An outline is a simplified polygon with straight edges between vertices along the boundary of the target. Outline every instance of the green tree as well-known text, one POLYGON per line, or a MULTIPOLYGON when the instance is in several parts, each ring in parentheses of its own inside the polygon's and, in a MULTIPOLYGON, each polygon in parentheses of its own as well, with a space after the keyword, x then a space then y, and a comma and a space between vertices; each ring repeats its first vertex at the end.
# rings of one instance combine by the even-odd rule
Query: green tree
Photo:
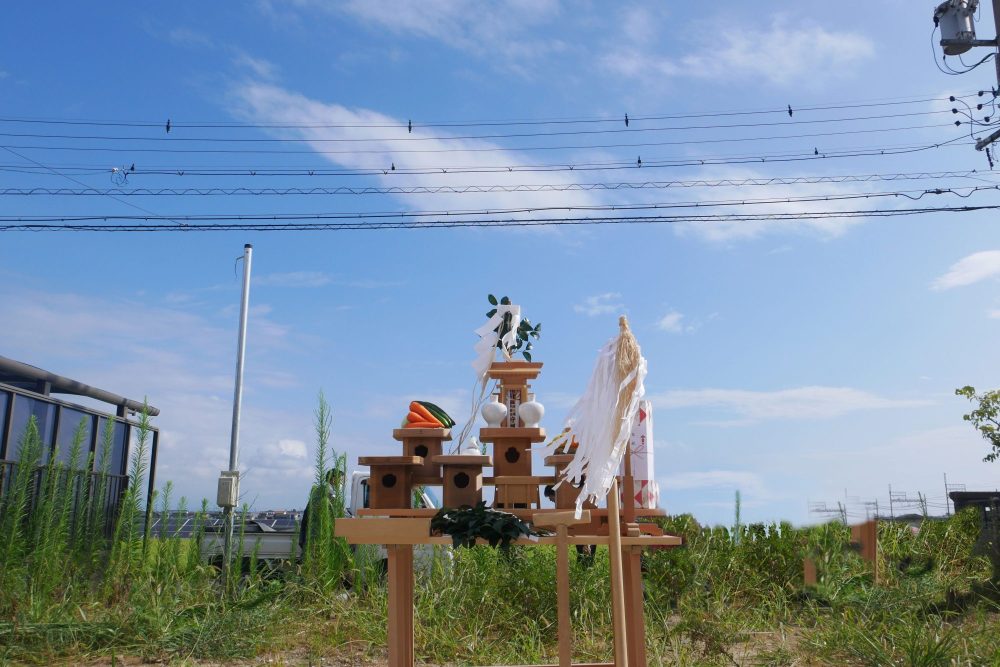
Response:
POLYGON ((956 395, 965 397, 979 406, 968 414, 963 415, 964 420, 970 422, 990 445, 991 450, 984 458, 984 462, 994 462, 1000 455, 1000 390, 993 390, 978 394, 973 386, 966 386, 955 390, 956 395))

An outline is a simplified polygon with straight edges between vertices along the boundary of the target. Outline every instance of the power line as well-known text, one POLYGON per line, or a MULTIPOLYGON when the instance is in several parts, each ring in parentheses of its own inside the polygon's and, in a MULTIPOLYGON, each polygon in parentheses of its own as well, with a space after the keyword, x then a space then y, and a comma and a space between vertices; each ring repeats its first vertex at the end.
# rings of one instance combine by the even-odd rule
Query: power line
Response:
MULTIPOLYGON (((798 203, 810 203, 895 198, 905 198, 915 202, 929 195, 952 195, 964 198, 971 197, 974 193, 1000 190, 1000 183, 991 185, 973 186, 962 188, 932 188, 874 192, 839 193, 776 197, 641 203, 577 205, 561 205, 483 209, 458 209, 427 211, 401 211, 349 212, 304 215, 326 215, 344 218, 411 217, 515 214, 551 211, 614 211, 747 206, 798 203)), ((96 219, 104 220, 115 218, 107 215, 91 215, 72 218, 77 220, 96 219)), ((267 219, 279 216, 299 214, 266 213, 255 214, 267 219)), ((31 216, 31 220, 50 220, 45 216, 31 216)), ((60 216, 60 219, 70 219, 70 216, 60 216)), ((9 219, 0 215, 0 221, 9 219)), ((201 218, 193 216, 197 219, 220 219, 216 218, 201 218)), ((22 216, 19 220, 30 219, 22 216)))
POLYGON ((699 144, 736 143, 842 136, 953 127, 953 123, 934 123, 929 124, 895 127, 765 136, 620 143, 592 144, 571 144, 544 146, 516 146, 512 147, 488 146, 453 148, 419 149, 400 148, 386 149, 355 149, 337 150, 308 148, 304 149, 222 148, 159 148, 136 146, 88 146, 10 145, 20 150, 66 151, 81 152, 114 152, 180 154, 250 154, 273 155, 302 154, 337 155, 371 155, 471 153, 526 152, 623 148, 643 148, 699 144))
POLYGON ((411 136, 412 132, 400 137, 281 137, 189 137, 172 135, 168 136, 94 135, 0 132, 2 137, 54 139, 122 141, 237 143, 267 143, 290 142, 329 143, 416 142, 526 138, 679 131, 741 129, 759 127, 774 127, 894 119, 905 117, 919 117, 953 113, 950 109, 850 117, 748 123, 617 128, 493 134, 411 136))
MULTIPOLYGON (((866 193, 849 193, 751 199, 702 200, 683 202, 661 202, 614 204, 525 206, 521 207, 480 209, 458 209, 419 211, 385 211, 294 213, 253 213, 249 214, 219 213, 176 216, 188 221, 250 220, 345 219, 379 219, 388 218, 411 219, 435 217, 518 215, 546 212, 599 212, 701 208, 846 201, 905 197, 915 202, 928 195, 954 195, 966 198, 977 192, 1000 190, 1000 184, 988 186, 976 186, 960 190, 942 188, 866 193)), ((148 217, 130 215, 100 214, 64 215, 0 216, 0 221, 76 221, 154 219, 161 216, 152 215, 148 217)))
MULTIPOLYGON (((52 174, 63 178, 79 185, 86 186, 86 184, 72 177, 58 171, 31 158, 23 155, 5 146, 0 146, 3 149, 21 159, 34 164, 38 167, 44 169, 52 174)), ((113 194, 104 195, 125 205, 150 215, 156 215, 149 210, 132 203, 119 198, 113 194)), ((179 224, 171 218, 165 218, 179 224)))
MULTIPOLYGON (((382 168, 334 168, 299 166, 282 167, 262 166, 220 166, 204 167, 174 166, 138 167, 128 177, 146 175, 185 176, 337 176, 406 175, 561 172, 574 171, 603 171, 727 165, 797 162, 841 158, 893 156, 923 152, 954 145, 968 139, 963 134, 944 141, 926 144, 909 144, 819 151, 817 147, 811 151, 779 152, 737 155, 701 156, 688 156, 681 158, 654 158, 643 160, 641 165, 629 160, 569 163, 486 165, 464 165, 413 167, 396 164, 396 169, 382 168)), ((62 166, 61 171, 85 172, 92 175, 113 173, 116 169, 105 167, 62 166)), ((0 171, 35 174, 39 171, 19 166, 0 165, 0 171)))
POLYGON ((93 220, 94 216, 50 216, 47 222, 26 218, 8 217, 0 227, 0 231, 75 231, 122 232, 187 231, 327 231, 448 228, 469 227, 517 227, 616 224, 697 223, 737 223, 892 217, 942 213, 965 213, 1000 209, 998 205, 990 205, 832 211, 809 211, 790 213, 621 216, 596 216, 492 219, 480 218, 385 220, 373 222, 365 219, 343 220, 329 214, 289 214, 282 216, 174 216, 180 220, 200 222, 211 219, 232 221, 206 224, 191 224, 180 227, 159 223, 163 217, 107 216, 108 220, 141 220, 141 223, 126 223, 98 224, 80 220, 86 218, 93 220))
MULTIPOLYGON (((539 119, 436 120, 415 122, 335 123, 255 123, 224 121, 171 121, 171 128, 228 129, 341 129, 364 128, 391 128, 408 130, 412 127, 421 128, 560 125, 569 124, 623 124, 623 116, 611 117, 606 115, 598 117, 557 118, 539 119)), ((0 117, 0 122, 51 125, 164 128, 165 120, 105 120, 32 117, 0 117)), ((885 98, 822 105, 794 105, 797 112, 886 107, 933 102, 945 99, 938 95, 885 98)), ((630 120, 635 122, 692 118, 704 118, 779 114, 783 116, 787 113, 787 104, 772 108, 751 110, 701 111, 672 114, 631 115, 630 120)), ((966 93, 955 97, 974 97, 978 93, 966 93)))
POLYGON ((975 170, 960 171, 782 177, 770 177, 735 179, 703 179, 656 181, 528 184, 482 184, 427 186, 362 186, 263 188, 233 187, 179 188, 86 188, 80 189, 39 187, 0 189, 0 196, 97 196, 110 194, 129 197, 162 196, 300 196, 446 194, 530 193, 541 192, 646 190, 737 187, 885 182, 953 179, 963 179, 994 183, 975 170))

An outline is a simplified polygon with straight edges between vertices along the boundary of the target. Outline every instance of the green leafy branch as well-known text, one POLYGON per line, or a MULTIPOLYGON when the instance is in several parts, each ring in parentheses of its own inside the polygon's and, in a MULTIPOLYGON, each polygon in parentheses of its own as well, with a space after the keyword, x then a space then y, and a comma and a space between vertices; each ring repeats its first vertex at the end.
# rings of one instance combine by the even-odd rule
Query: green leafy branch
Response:
MULTIPOLYGON (((515 343, 509 347, 503 345, 503 338, 512 331, 513 319, 511 313, 507 312, 504 316, 503 320, 494 330, 498 335, 497 346, 509 360, 519 350, 527 362, 532 360, 531 354, 532 344, 529 339, 540 339, 541 323, 532 326, 528 319, 522 318, 517 326, 515 343)), ((510 297, 504 296, 499 299, 490 293, 487 300, 494 308, 487 312, 486 316, 491 319, 497 312, 497 305, 511 305, 510 297)))
POLYGON ((975 388, 971 386, 966 386, 955 390, 956 395, 965 397, 979 406, 970 413, 962 416, 964 420, 971 423, 989 444, 992 450, 983 458, 984 462, 994 462, 1000 455, 1000 390, 988 391, 982 394, 977 394, 975 388))

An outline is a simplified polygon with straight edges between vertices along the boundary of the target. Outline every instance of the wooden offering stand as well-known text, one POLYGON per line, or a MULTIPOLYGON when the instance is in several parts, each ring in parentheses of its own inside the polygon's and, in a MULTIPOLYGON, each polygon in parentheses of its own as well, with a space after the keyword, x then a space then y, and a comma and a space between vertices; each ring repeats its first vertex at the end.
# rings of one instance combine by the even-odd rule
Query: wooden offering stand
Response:
POLYGON ((404 455, 420 457, 424 460, 422 465, 414 471, 415 483, 422 484, 440 484, 442 471, 440 462, 436 462, 434 458, 442 454, 443 442, 452 440, 450 429, 442 428, 399 428, 393 430, 393 438, 403 443, 404 455))
POLYGON ((557 563, 558 667, 570 667, 572 650, 569 581, 569 545, 605 545, 610 551, 614 630, 614 663, 575 663, 577 667, 647 667, 640 556, 644 547, 670 548, 682 545, 681 537, 663 534, 654 524, 636 524, 636 516, 665 516, 661 509, 636 509, 631 501, 620 506, 619 488, 633 489, 629 450, 625 452, 624 476, 615 479, 607 498, 607 509, 588 509, 578 519, 573 508, 578 490, 565 483, 556 490, 556 509, 539 508, 539 485, 557 482, 573 455, 552 455, 544 462, 556 468, 555 475, 532 476, 530 445, 544 440, 544 430, 524 427, 517 418, 517 406, 527 395, 528 381, 537 377, 541 364, 503 362, 492 365, 489 376, 501 381, 501 397, 514 414, 499 428, 481 428, 480 440, 493 444, 494 456, 434 454, 451 434, 444 429, 399 429, 392 434, 403 443, 406 456, 360 457, 359 464, 371 466, 371 508, 358 510, 359 519, 336 519, 335 534, 353 544, 377 544, 386 546, 388 565, 388 664, 392 667, 414 667, 413 620, 413 546, 420 544, 451 545, 451 537, 430 535, 430 520, 437 510, 411 508, 413 484, 437 484, 443 486, 445 507, 473 506, 482 499, 484 485, 495 485, 495 505, 538 527, 555 529, 556 535, 517 539, 516 544, 524 546, 555 546, 557 563), (483 477, 483 468, 494 465, 495 477, 483 477), (416 455, 420 446, 427 447, 427 457, 416 455), (512 449, 518 456, 506 456, 512 449))

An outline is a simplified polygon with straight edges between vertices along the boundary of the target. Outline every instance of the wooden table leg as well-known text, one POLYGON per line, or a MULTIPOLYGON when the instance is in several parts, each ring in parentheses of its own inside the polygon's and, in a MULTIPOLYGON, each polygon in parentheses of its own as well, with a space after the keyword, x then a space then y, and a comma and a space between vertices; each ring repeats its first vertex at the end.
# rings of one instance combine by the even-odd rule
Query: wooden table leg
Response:
POLYGON ((568 529, 566 525, 558 525, 557 530, 557 600, 559 667, 570 667, 572 650, 571 637, 568 550, 567 538, 568 534, 568 529))
POLYGON ((646 667, 645 631, 641 563, 641 547, 625 547, 624 572, 625 603, 627 611, 627 626, 629 667, 646 667))
POLYGON ((616 478, 612 483, 608 496, 609 552, 611 564, 611 572, 612 610, 614 633, 615 667, 626 667, 630 664, 628 660, 627 634, 625 614, 625 594, 624 590, 620 516, 619 511, 619 486, 616 478))
POLYGON ((388 598, 387 602, 388 622, 388 647, 389 667, 412 667, 414 663, 413 636, 413 547, 409 545, 388 545, 386 549, 388 554, 388 598))

